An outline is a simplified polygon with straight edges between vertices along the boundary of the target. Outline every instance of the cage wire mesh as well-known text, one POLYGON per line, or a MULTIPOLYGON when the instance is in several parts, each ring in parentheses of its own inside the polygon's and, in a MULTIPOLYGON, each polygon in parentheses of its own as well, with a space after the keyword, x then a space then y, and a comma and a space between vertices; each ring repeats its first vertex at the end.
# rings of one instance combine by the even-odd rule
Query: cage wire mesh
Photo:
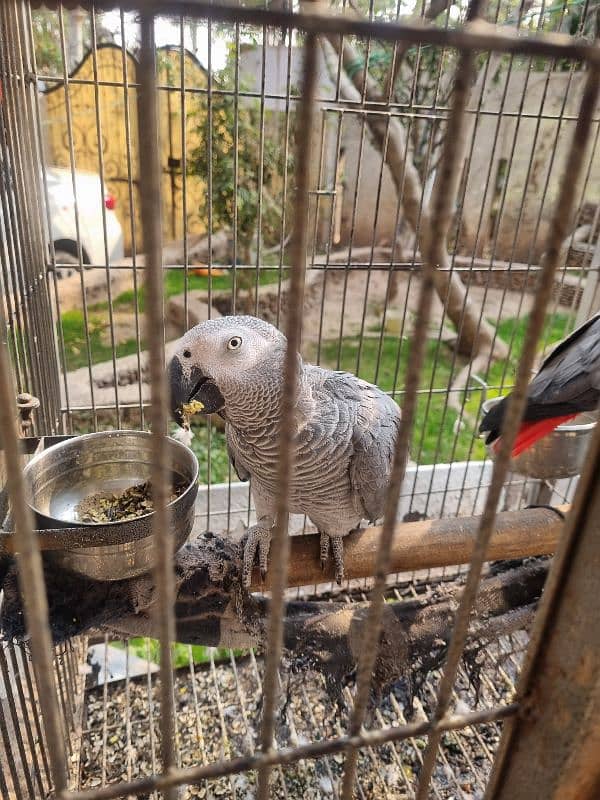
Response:
MULTIPOLYGON (((577 477, 533 479, 509 471, 508 444, 493 463, 476 435, 483 401, 525 386, 541 354, 598 309, 600 117, 597 101, 597 4, 520 2, 401 4, 321 4, 218 6, 190 3, 63 5, 9 1, 2 5, 1 191, 3 331, 18 391, 31 391, 42 400, 35 433, 46 436, 126 427, 162 429, 165 419, 162 343, 168 356, 181 333, 204 319, 235 313, 252 313, 281 327, 309 362, 354 372, 392 395, 412 427, 397 460, 379 554, 385 561, 394 522, 484 515, 471 563, 387 576, 285 589, 286 536, 283 522, 274 537, 271 556, 273 609, 266 648, 235 649, 176 645, 171 685, 166 648, 149 639, 77 638, 59 646, 53 663, 57 696, 34 687, 50 670, 38 661, 48 632, 47 610, 40 599, 30 648, 7 643, 0 652, 1 797, 42 797, 71 788, 74 797, 171 796, 177 784, 187 797, 330 797, 483 798, 505 717, 516 713, 515 688, 528 635, 518 630, 462 660, 470 616, 496 511, 572 502, 577 477), (373 638, 386 600, 435 598, 462 575, 463 594, 445 668, 433 668, 415 694, 405 681, 386 691, 372 711, 367 708, 377 638, 337 700, 325 677, 293 671, 280 657, 283 598, 316 599, 333 604, 370 603, 373 638)), ((218 419, 192 426, 202 475, 194 531, 235 532, 255 519, 250 492, 232 473, 218 419)), ((165 558, 159 579, 163 632, 173 632, 171 559, 165 558)), ((14 503, 14 461, 6 443, 4 477, 14 503)), ((308 519, 291 516, 289 529, 300 536, 314 531, 308 519)), ((517 432, 518 402, 509 413, 505 439, 517 432)), ((282 448, 282 486, 290 474, 289 450, 282 448)), ((31 543, 31 523, 24 518, 19 535, 31 543)), ((40 575, 31 573, 31 591, 40 589, 40 575)), ((2 442, 12 441, 6 417, 2 442)))

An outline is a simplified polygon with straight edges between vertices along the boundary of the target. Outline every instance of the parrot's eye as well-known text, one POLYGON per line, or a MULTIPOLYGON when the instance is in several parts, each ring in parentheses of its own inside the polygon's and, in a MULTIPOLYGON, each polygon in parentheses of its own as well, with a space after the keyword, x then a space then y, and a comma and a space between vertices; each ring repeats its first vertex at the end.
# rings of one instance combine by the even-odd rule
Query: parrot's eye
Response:
POLYGON ((228 342, 227 347, 230 350, 237 350, 241 347, 242 343, 242 338, 239 336, 232 336, 228 342))
POLYGON ((190 358, 191 356, 191 351, 187 349, 183 351, 183 356, 186 358, 190 358))

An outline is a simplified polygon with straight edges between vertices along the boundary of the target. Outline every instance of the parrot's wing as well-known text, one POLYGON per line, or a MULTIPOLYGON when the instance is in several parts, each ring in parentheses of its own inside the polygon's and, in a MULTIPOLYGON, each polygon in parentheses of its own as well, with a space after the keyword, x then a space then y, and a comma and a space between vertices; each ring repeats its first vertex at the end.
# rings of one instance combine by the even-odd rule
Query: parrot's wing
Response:
POLYGON ((540 370, 531 383, 528 392, 528 401, 525 419, 533 420, 550 416, 595 410, 600 398, 600 315, 590 320, 556 348, 543 364, 540 370))
POLYGON ((400 410, 394 401, 375 386, 348 374, 334 373, 326 382, 327 388, 339 403, 353 404, 356 411, 352 437, 353 453, 350 463, 350 481, 366 519, 373 522, 383 516, 385 507, 385 498, 391 474, 396 439, 400 424, 400 410))
MULTIPOLYGON (((524 422, 532 423, 544 420, 556 419, 586 411, 595 411, 600 400, 600 314, 597 314, 557 345, 543 362, 538 373, 531 382, 528 388, 524 422)), ((485 414, 480 425, 480 433, 486 433, 486 441, 489 445, 499 437, 507 403, 506 396, 485 414)))
POLYGON ((249 480, 251 476, 247 469, 244 468, 239 461, 235 448, 231 439, 231 435, 227 424, 225 429, 227 452, 233 467, 239 479, 244 482, 249 480))
POLYGON ((377 396, 369 398, 369 403, 360 405, 354 438, 354 454, 351 460, 350 471, 351 483, 361 502, 369 521, 374 521, 383 516, 385 508, 385 499, 391 475, 396 439, 400 424, 400 410, 391 398, 378 391, 377 396))

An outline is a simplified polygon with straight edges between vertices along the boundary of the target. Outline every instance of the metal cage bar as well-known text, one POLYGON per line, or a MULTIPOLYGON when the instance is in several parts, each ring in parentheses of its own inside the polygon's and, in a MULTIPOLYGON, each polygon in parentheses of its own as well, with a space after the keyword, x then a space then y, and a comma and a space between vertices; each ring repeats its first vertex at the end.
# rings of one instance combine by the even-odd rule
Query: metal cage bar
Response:
MULTIPOLYGON (((128 91, 135 89, 139 94, 139 127, 144 133, 139 147, 143 238, 146 261, 143 267, 136 263, 135 244, 132 268, 137 292, 137 269, 145 269, 147 339, 149 344, 151 419, 154 445, 152 483, 156 489, 153 533, 159 558, 156 573, 159 600, 161 772, 153 753, 153 775, 92 789, 67 791, 65 728, 76 726, 69 690, 74 681, 74 664, 66 656, 58 671, 58 693, 53 671, 49 619, 39 552, 20 476, 20 455, 15 427, 9 354, 5 345, 0 354, 0 431, 8 470, 8 486, 15 517, 19 565, 39 699, 56 797, 75 800, 163 791, 166 798, 175 797, 177 786, 258 769, 258 798, 268 798, 271 768, 332 755, 346 754, 342 797, 351 798, 355 783, 359 751, 389 745, 395 755, 394 745, 419 735, 427 738, 415 797, 422 800, 428 795, 442 734, 489 722, 495 723, 522 713, 529 670, 516 700, 469 714, 449 713, 469 624, 509 465, 510 452, 525 406, 525 393, 552 293, 561 250, 576 203, 577 178, 585 172, 586 144, 591 141, 600 72, 600 49, 559 33, 512 35, 476 18, 479 2, 472 3, 465 26, 441 28, 415 23, 377 21, 371 8, 370 20, 352 14, 297 13, 241 6, 167 0, 145 4, 142 9, 139 83, 128 80, 124 42, 122 43, 123 83, 101 80, 97 71, 95 12, 116 4, 99 0, 92 7, 94 79, 86 82, 94 88, 98 142, 104 126, 100 115, 99 87, 115 85, 123 90, 128 110, 128 91), (234 99, 234 184, 239 185, 238 143, 240 100, 260 99, 260 179, 257 264, 237 264, 239 202, 235 191, 233 212, 232 308, 235 310, 237 280, 243 271, 255 270, 255 311, 259 311, 260 231, 263 217, 263 156, 265 143, 265 99, 282 100, 285 103, 285 160, 290 128, 290 108, 296 106, 300 135, 296 154, 295 208, 289 294, 293 301, 287 315, 287 345, 278 473, 281 476, 270 570, 271 604, 263 681, 264 704, 259 751, 210 763, 203 748, 202 764, 181 766, 178 757, 171 644, 175 640, 173 566, 166 507, 166 382, 161 207, 155 200, 162 190, 158 163, 159 122, 157 118, 158 91, 173 88, 157 84, 154 18, 159 14, 172 14, 180 21, 182 139, 185 142, 186 91, 185 83, 183 17, 192 16, 208 20, 209 83, 197 95, 207 97, 209 165, 212 164, 212 102, 228 92, 234 99), (369 97, 369 86, 365 78, 353 101, 341 97, 342 71, 349 57, 341 44, 332 112, 337 116, 335 170, 337 174, 341 136, 348 119, 357 118, 360 130, 359 154, 363 155, 368 118, 381 114, 386 130, 378 177, 376 227, 391 123, 408 117, 412 131, 422 118, 444 126, 443 151, 433 189, 433 202, 426 204, 424 184, 418 196, 411 196, 417 227, 411 260, 395 258, 394 241, 389 262, 375 260, 375 231, 365 261, 351 266, 367 273, 356 367, 360 371, 370 280, 378 270, 388 270, 386 301, 394 272, 408 271, 410 281, 417 270, 422 274, 414 329, 403 390, 397 389, 401 344, 399 343, 393 395, 402 397, 403 422, 376 557, 367 636, 360 661, 355 696, 348 692, 353 708, 347 733, 294 747, 278 748, 274 740, 290 545, 288 534, 290 476, 294 467, 291 446, 294 426, 297 351, 300 351, 309 231, 316 231, 321 198, 332 196, 325 262, 315 262, 315 248, 310 268, 320 268, 325 273, 321 299, 322 328, 327 275, 343 270, 342 311, 337 342, 337 367, 341 365, 345 309, 361 187, 361 163, 357 170, 347 264, 330 263, 336 188, 330 189, 320 159, 314 225, 311 225, 311 138, 317 96, 318 42, 346 37, 365 37, 365 64, 361 66, 367 78, 374 40, 394 43, 393 60, 409 44, 456 49, 459 54, 450 107, 436 105, 443 68, 440 60, 432 109, 415 103, 418 66, 406 111, 392 101, 393 79, 381 101, 369 97), (577 121, 549 235, 546 257, 538 269, 528 262, 513 271, 537 275, 537 288, 502 437, 502 444, 487 487, 485 505, 462 597, 455 617, 454 631, 437 692, 428 688, 435 701, 430 719, 364 731, 399 502, 420 395, 430 399, 436 391, 433 374, 427 389, 421 384, 436 269, 453 275, 462 269, 469 275, 490 271, 494 255, 476 266, 474 257, 460 265, 445 252, 455 198, 465 196, 459 189, 467 121, 474 116, 474 125, 485 112, 467 107, 477 51, 584 62, 588 72, 578 115, 564 116, 564 105, 557 117, 557 137, 563 120, 577 121), (211 23, 233 24, 236 48, 233 92, 215 89, 210 82, 211 23), (277 29, 290 37, 285 95, 265 92, 265 50, 267 29, 277 29), (240 31, 244 24, 263 30, 260 91, 252 93, 240 89, 240 31), (304 36, 304 73, 299 97, 290 90, 292 34, 304 36), (420 229, 425 229, 425 252, 417 252, 420 229)), ((8 129, 13 138, 22 130, 22 141, 12 141, 10 151, 25 153, 18 158, 23 177, 19 178, 21 195, 39 182, 34 179, 34 161, 40 158, 31 93, 21 52, 13 41, 2 59, 2 74, 7 80, 8 129), (27 132, 16 117, 19 106, 27 108, 27 132)), ((7 257, 3 250, 3 283, 14 281, 16 304, 7 303, 8 324, 49 332, 53 328, 45 296, 30 303, 25 278, 35 277, 24 263, 20 273, 7 270, 7 257)), ((16 348, 14 360, 20 382, 34 373, 43 378, 40 386, 58 398, 58 368, 16 348)), ((43 263, 42 209, 36 198, 29 215, 35 230, 33 245, 22 222, 11 229, 11 246, 29 246, 26 258, 43 263)), ((70 85, 85 85, 85 79, 70 78, 67 65, 62 5, 59 5, 63 78, 69 131, 69 156, 76 204, 75 147, 71 136, 70 85)), ((17 33, 15 42, 31 41, 24 29, 22 2, 11 0, 1 9, 3 40, 9 30, 17 33)), ((94 399, 93 360, 86 326, 91 405, 74 406, 66 389, 65 409, 71 421, 75 410, 91 409, 97 427, 98 413, 105 408, 94 399)), ((116 422, 133 404, 120 402, 111 297, 108 295, 116 422)), ((164 265, 184 272, 184 316, 189 319, 189 249, 184 235, 183 265, 164 265)), ((224 739, 227 728, 212 653, 210 654, 221 730, 224 739)), ((130 123, 127 120, 129 205, 133 207, 130 123)), ((110 288, 105 212, 103 211, 105 263, 89 266, 104 270, 110 288)), ((211 202, 208 213, 208 274, 213 268, 211 202)), ((285 201, 280 228, 283 238, 289 189, 286 166, 282 192, 285 201)), ((33 729, 19 735, 16 746, 23 760, 33 729)), ((87 318, 83 255, 78 256, 84 316, 87 318)), ((409 190, 403 179, 396 212, 396 227, 409 190)), ((121 29, 124 31, 124 11, 139 10, 141 4, 127 1, 120 6, 121 29)), ((283 248, 280 251, 277 321, 281 309, 283 248)), ((573 519, 579 519, 588 496, 582 487, 573 519)), ((22 703, 22 685, 8 701, 16 725, 16 698, 22 703)), ((40 764, 25 781, 31 793, 34 780, 42 784, 40 764)), ((108 725, 103 719, 103 778, 105 777, 108 725)), ((141 345, 136 312, 137 363, 141 388, 141 345)), ((521 736, 523 725, 520 719, 513 724, 507 737, 521 736)), ((102 144, 98 154, 102 190, 105 180, 102 144)), ((507 750, 503 750, 502 775, 511 774, 507 750)), ((188 201, 185 173, 183 177, 184 232, 188 201)), ((379 334, 376 374, 379 373, 384 329, 379 334)), ((434 157, 432 132, 425 155, 429 165, 434 157)), ((7 674, 7 663, 0 652, 0 673, 7 674)), ((210 165, 207 177, 209 198, 213 187, 210 165)), ((433 479, 423 492, 429 504, 433 479)), ((546 607, 559 596, 557 583, 546 607)), ((146 404, 139 389, 140 418, 146 404)), ((126 721, 128 743, 131 740, 131 718, 126 721)), ((50 273, 58 267, 54 255, 50 258, 50 273)), ((8 793, 5 776, 1 778, 0 791, 8 793)), ((276 775, 286 789, 283 768, 276 775)), ((322 330, 318 331, 318 354, 322 346, 322 330)), ((3 723, 0 733, 8 741, 8 731, 3 723)), ((228 516, 231 511, 231 481, 229 486, 228 516)), ((507 268, 513 270, 514 247, 507 268)), ((531 117, 540 126, 541 112, 531 117)), ((527 115, 516 113, 517 124, 527 115)))

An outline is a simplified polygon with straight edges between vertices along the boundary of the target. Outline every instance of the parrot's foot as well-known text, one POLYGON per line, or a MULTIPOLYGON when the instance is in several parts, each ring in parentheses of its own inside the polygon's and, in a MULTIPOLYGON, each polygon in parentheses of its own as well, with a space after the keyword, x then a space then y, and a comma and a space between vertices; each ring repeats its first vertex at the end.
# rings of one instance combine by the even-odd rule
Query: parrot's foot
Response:
POLYGON ((333 554, 335 573, 335 581, 341 586, 344 576, 343 539, 339 536, 330 536, 326 533, 320 532, 320 556, 321 568, 324 570, 328 561, 330 546, 333 554))
POLYGON ((262 579, 266 576, 272 529, 257 525, 248 528, 246 542, 244 548, 242 578, 243 585, 247 588, 250 587, 252 571, 257 551, 258 549, 259 557, 259 565, 262 579))

